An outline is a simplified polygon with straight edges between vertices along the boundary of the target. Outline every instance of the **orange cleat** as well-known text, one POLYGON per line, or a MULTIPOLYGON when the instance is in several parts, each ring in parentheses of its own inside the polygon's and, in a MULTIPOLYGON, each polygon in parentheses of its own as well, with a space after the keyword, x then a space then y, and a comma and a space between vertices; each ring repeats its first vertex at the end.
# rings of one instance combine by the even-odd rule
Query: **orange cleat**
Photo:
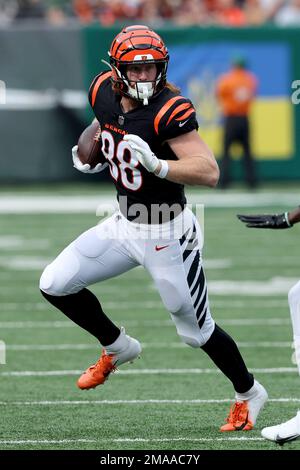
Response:
POLYGON ((142 349, 139 341, 127 335, 124 328, 122 326, 120 333, 120 335, 113 344, 103 349, 102 354, 98 361, 84 372, 78 380, 77 384, 80 389, 90 389, 102 384, 106 381, 110 374, 116 370, 116 366, 119 366, 125 363, 132 362, 139 357, 142 349))
POLYGON ((90 389, 102 384, 106 381, 110 374, 116 370, 115 364, 116 360, 116 355, 112 354, 110 355, 106 354, 105 348, 103 349, 102 354, 98 361, 93 365, 88 368, 81 376, 78 380, 77 384, 80 389, 90 389))
POLYGON ((249 413, 248 404, 247 400, 242 402, 236 402, 231 406, 229 414, 227 418, 227 423, 220 427, 220 432, 239 431, 248 431, 253 429, 253 425, 249 418, 249 413))

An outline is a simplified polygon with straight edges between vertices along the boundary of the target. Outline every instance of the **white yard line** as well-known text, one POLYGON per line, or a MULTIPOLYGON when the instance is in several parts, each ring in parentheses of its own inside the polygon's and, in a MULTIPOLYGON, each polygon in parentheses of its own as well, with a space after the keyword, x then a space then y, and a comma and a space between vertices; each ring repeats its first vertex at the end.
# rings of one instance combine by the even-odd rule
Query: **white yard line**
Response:
POLYGON ((49 248, 50 244, 50 240, 46 239, 26 239, 25 237, 14 235, 6 235, 4 236, 0 236, 0 252, 6 250, 4 251, 11 250, 28 250, 35 249, 33 250, 44 249, 49 248))
MULTIPOLYGON (((217 369, 208 369, 210 368, 202 369, 198 368, 188 369, 185 368, 181 369, 141 369, 121 370, 117 370, 115 374, 128 375, 145 375, 168 374, 172 375, 183 374, 183 375, 190 374, 217 374, 221 372, 217 369)), ((82 370, 53 370, 49 371, 20 371, 0 372, 0 376, 7 377, 19 377, 38 376, 42 377, 53 376, 70 376, 82 374, 82 370)), ((257 368, 251 369, 252 372, 257 373, 269 374, 286 373, 295 373, 299 371, 296 367, 282 367, 278 368, 257 368)))
MULTIPOLYGON (((249 298, 254 297, 279 296, 283 296, 287 297, 287 293, 292 286, 298 282, 299 277, 292 278, 288 277, 274 277, 270 279, 262 281, 255 281, 251 280, 243 281, 234 280, 218 281, 208 281, 208 293, 217 296, 241 296, 249 298)), ((12 269, 21 270, 35 269, 39 270, 46 266, 49 260, 33 259, 29 260, 12 259, 6 262, 0 261, 0 266, 8 267, 12 269)), ((143 285, 142 289, 138 287, 138 283, 133 279, 126 279, 126 285, 131 284, 130 289, 130 294, 134 293, 139 294, 147 292, 153 292, 157 290, 150 280, 143 285)), ((111 293, 119 297, 128 297, 128 292, 120 292, 120 283, 113 285, 109 285, 99 286, 99 293, 111 293)), ((8 285, 1 287, 1 293, 6 294, 15 293, 15 285, 8 285)), ((38 281, 39 275, 37 275, 37 281, 31 286, 26 286, 26 292, 38 293, 38 281)))
MULTIPOLYGON (((40 351, 79 350, 97 350, 100 346, 97 344, 29 344, 6 344, 6 350, 17 351, 40 351)), ((283 342, 237 342, 238 346, 244 348, 292 348, 292 342, 283 342)), ((179 342, 172 342, 164 341, 166 342, 144 343, 141 344, 143 349, 151 348, 152 349, 174 349, 189 348, 186 344, 179 342)))
MULTIPOLYGON (((0 406, 55 406, 98 405, 153 405, 195 405, 199 404, 203 405, 208 404, 218 404, 229 403, 233 401, 232 397, 223 399, 192 399, 188 400, 176 399, 171 400, 165 399, 156 399, 134 400, 53 400, 11 401, 0 401, 0 406)), ((268 399, 268 402, 277 403, 300 403, 300 398, 278 398, 276 399, 268 399)))
MULTIPOLYGON (((33 328, 49 329, 54 328, 72 328, 76 326, 71 320, 69 321, 4 321, 0 322, 0 328, 4 329, 33 328)), ((218 323, 222 325, 239 326, 275 326, 290 325, 290 319, 276 318, 244 318, 242 319, 218 319, 218 323)), ((174 323, 170 320, 129 320, 123 319, 121 323, 126 326, 135 327, 174 327, 174 323)))
MULTIPOLYGON (((18 195, 11 193, 2 192, 0 202, 0 213, 44 213, 95 213, 101 211, 101 207, 105 207, 105 213, 110 206, 112 211, 116 204, 116 198, 114 193, 103 195, 99 190, 99 195, 61 195, 57 196, 49 194, 41 194, 34 195, 22 194, 18 195)), ((254 194, 248 193, 223 192, 205 193, 198 194, 192 193, 187 195, 189 204, 204 204, 205 207, 242 207, 283 206, 289 207, 299 204, 299 195, 296 193, 286 193, 282 194, 277 192, 260 193, 258 192, 254 194)))
MULTIPOLYGON (((220 442, 224 442, 228 441, 232 442, 237 441, 241 441, 245 442, 252 441, 263 441, 263 438, 255 437, 235 437, 213 438, 199 438, 185 437, 151 438, 142 438, 123 438, 91 439, 65 439, 49 440, 45 439, 35 440, 31 439, 17 440, 0 440, 0 445, 16 445, 37 444, 41 445, 58 444, 95 443, 99 444, 104 442, 115 443, 126 443, 143 442, 147 443, 174 442, 220 442)), ((101 456, 101 450, 100 452, 100 458, 101 456)))
MULTIPOLYGON (((258 301, 254 300, 237 300, 225 298, 224 300, 213 300, 210 304, 211 308, 216 309, 243 309, 243 316, 246 308, 247 310, 254 309, 274 309, 278 308, 283 309, 288 309, 287 299, 281 300, 270 300, 262 299, 258 301)), ((118 309, 143 308, 141 307, 150 308, 157 308, 162 307, 163 303, 159 300, 155 300, 125 301, 119 302, 107 300, 102 300, 106 308, 114 309, 118 309)), ((0 302, 0 307, 1 311, 9 311, 20 310, 24 311, 33 310, 33 311, 40 310, 51 310, 51 307, 47 301, 39 302, 25 302, 22 300, 19 301, 11 302, 0 302)), ((2 291, 2 285, 1 287, 1 293, 2 291)))
MULTIPOLYGON (((221 301, 215 301, 210 302, 211 309, 225 309, 238 310, 243 309, 242 313, 245 315, 245 308, 248 311, 252 309, 288 309, 288 305, 287 300, 269 301, 264 301, 264 299, 257 301, 239 300, 235 301, 233 300, 225 299, 221 301)), ((18 302, 0 302, 0 308, 1 312, 8 311, 35 311, 39 310, 43 311, 47 310, 51 310, 51 306, 46 301, 42 302, 25 302, 21 300, 18 302)), ((163 304, 159 301, 143 300, 134 302, 130 301, 125 301, 119 302, 102 300, 102 301, 106 308, 117 310, 123 310, 135 308, 143 309, 143 307, 147 309, 156 308, 161 308, 163 304)), ((2 291, 2 285, 1 287, 1 293, 2 291)))

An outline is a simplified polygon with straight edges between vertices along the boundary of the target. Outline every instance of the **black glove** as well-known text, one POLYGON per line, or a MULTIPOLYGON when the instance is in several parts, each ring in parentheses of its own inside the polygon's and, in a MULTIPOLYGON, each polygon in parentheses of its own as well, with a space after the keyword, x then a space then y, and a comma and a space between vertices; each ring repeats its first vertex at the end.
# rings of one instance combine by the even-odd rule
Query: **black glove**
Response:
POLYGON ((247 227, 254 228, 282 229, 288 228, 292 227, 293 224, 289 222, 288 215, 288 211, 285 213, 279 214, 251 215, 244 215, 238 214, 237 216, 241 221, 245 223, 247 227))

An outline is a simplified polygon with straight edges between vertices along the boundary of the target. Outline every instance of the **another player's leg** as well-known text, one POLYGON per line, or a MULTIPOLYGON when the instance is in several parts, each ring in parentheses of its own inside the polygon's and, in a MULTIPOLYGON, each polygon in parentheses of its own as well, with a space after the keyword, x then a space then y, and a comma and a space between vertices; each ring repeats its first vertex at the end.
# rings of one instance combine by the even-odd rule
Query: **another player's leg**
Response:
POLYGON ((290 290, 288 295, 288 299, 291 319, 292 322, 293 336, 295 352, 295 361, 297 365, 300 376, 300 281, 298 281, 290 290))
MULTIPOLYGON (((263 437, 282 445, 287 442, 300 438, 300 412, 299 410, 294 418, 280 424, 264 428, 261 433, 263 437)), ((299 373, 300 375, 300 281, 290 289, 288 297, 290 312, 292 323, 295 352, 295 357, 299 373)))
MULTIPOLYGON (((89 230, 83 234, 63 251, 43 272, 40 283, 41 292, 47 300, 77 324, 96 337, 105 348, 99 360, 85 371, 78 381, 78 386, 83 389, 93 388, 98 385, 102 384, 116 367, 124 363, 129 362, 138 357, 141 351, 141 347, 139 342, 125 334, 124 330, 117 327, 104 313, 100 303, 94 294, 85 288, 86 286, 122 273, 138 265, 121 247, 122 241, 101 236, 102 227, 100 225, 89 230)), ((106 230, 111 230, 114 219, 109 226, 105 223, 106 230)))
POLYGON ((281 445, 287 442, 289 442, 300 438, 300 409, 296 415, 296 416, 289 420, 281 424, 268 427, 265 427, 261 432, 262 437, 269 440, 273 441, 281 445))
POLYGON ((202 348, 232 383, 236 392, 234 405, 231 409, 227 422, 220 430, 225 431, 250 430, 255 424, 257 417, 267 398, 267 393, 262 385, 255 381, 252 374, 248 370, 234 340, 225 332, 215 324, 211 316, 206 283, 201 257, 201 231, 195 218, 189 211, 185 211, 185 218, 190 218, 190 222, 186 220, 185 227, 190 227, 178 241, 163 244, 169 247, 157 253, 153 248, 153 254, 146 259, 145 266, 149 271, 155 282, 165 306, 170 313, 175 324, 179 335, 185 343, 195 348, 202 348))

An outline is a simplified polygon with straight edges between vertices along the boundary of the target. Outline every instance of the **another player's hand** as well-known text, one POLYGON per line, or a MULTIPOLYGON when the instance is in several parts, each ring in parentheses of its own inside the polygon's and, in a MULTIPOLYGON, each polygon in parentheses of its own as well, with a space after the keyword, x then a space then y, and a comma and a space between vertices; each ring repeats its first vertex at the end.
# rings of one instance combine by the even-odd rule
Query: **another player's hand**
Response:
POLYGON ((280 229, 290 228, 293 224, 289 220, 288 216, 288 212, 280 214, 250 215, 244 215, 238 214, 237 216, 242 222, 246 224, 247 227, 254 228, 280 229))
POLYGON ((159 160, 156 156, 152 151, 147 143, 137 135, 129 134, 124 136, 124 139, 135 152, 137 157, 139 161, 149 172, 153 173, 157 168, 159 164, 159 160))
POLYGON ((105 163, 103 166, 100 162, 93 168, 88 164, 83 164, 80 160, 77 153, 78 146, 77 145, 72 148, 72 153, 73 165, 78 171, 91 174, 100 172, 106 167, 105 163))

